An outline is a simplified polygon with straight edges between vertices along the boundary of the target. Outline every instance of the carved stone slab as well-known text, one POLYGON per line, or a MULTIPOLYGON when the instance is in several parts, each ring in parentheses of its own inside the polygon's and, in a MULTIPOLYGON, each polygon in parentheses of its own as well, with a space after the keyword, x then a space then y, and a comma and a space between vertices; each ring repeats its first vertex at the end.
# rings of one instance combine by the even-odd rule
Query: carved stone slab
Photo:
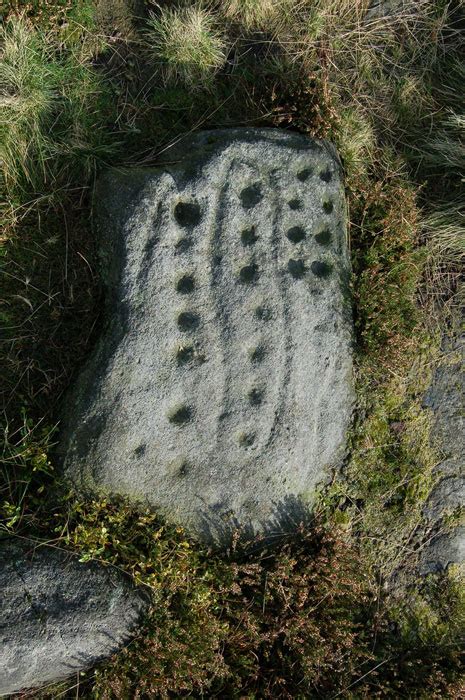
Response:
POLYGON ((352 391, 350 304, 348 300, 349 257, 347 248, 345 203, 338 158, 330 144, 272 129, 239 129, 201 133, 164 153, 164 164, 154 169, 106 175, 96 193, 97 221, 108 293, 107 323, 97 349, 68 399, 60 449, 68 475, 79 485, 121 493, 146 501, 205 539, 214 541, 238 525, 251 532, 279 532, 300 517, 314 499, 317 487, 341 464, 351 413, 352 391))

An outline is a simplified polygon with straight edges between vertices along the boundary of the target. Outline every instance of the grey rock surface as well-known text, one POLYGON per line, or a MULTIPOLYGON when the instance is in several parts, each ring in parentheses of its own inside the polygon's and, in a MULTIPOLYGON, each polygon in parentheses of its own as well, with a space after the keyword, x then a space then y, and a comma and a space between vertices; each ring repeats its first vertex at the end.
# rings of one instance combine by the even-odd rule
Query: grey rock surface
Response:
POLYGON ((380 20, 384 22, 397 16, 412 17, 421 10, 422 4, 417 0, 372 0, 366 12, 365 20, 380 20))
POLYGON ((61 680, 73 673, 91 666, 117 650, 131 635, 141 614, 148 605, 148 600, 120 573, 100 565, 79 563, 77 558, 56 549, 23 544, 8 540, 0 542, 0 695, 6 695, 61 680))
MULTIPOLYGON (((406 6, 406 0, 372 0, 367 10, 367 14, 368 18, 381 17, 388 16, 401 10, 406 6)), ((410 6, 412 4, 412 0, 407 0, 410 6)))
POLYGON ((457 331, 444 337, 440 358, 434 374, 432 383, 423 403, 432 410, 434 418, 432 436, 444 459, 435 467, 438 481, 432 492, 424 509, 424 514, 430 529, 428 540, 421 553, 420 570, 423 574, 438 572, 446 569, 451 564, 461 564, 465 562, 465 528, 463 518, 463 512, 465 504, 465 369, 464 360, 465 336, 457 331))
POLYGON ((111 172, 102 179, 96 193, 96 222, 102 250, 102 271, 107 287, 107 322, 96 350, 67 399, 59 452, 67 474, 80 488, 103 489, 144 501, 207 541, 220 541, 238 525, 248 533, 282 532, 308 512, 318 487, 339 467, 344 456, 352 406, 351 320, 345 200, 338 158, 330 144, 275 129, 236 129, 199 133, 166 152, 159 167, 123 173, 111 172))
POLYGON ((422 552, 420 562, 420 574, 425 575, 446 571, 451 564, 463 564, 465 561, 465 527, 460 525, 444 532, 436 531, 422 552))

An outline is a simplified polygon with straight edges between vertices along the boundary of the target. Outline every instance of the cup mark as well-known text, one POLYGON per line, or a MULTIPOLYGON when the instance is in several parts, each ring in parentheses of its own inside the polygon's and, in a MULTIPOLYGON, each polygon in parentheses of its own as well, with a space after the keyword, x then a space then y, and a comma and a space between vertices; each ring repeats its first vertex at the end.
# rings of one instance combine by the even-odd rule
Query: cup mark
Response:
POLYGON ((195 352, 192 345, 183 346, 185 345, 180 345, 176 352, 176 358, 178 366, 185 365, 193 361, 195 352))
POLYGON ((331 233, 330 229, 326 227, 314 236, 317 243, 327 246, 331 243, 331 233))
POLYGON ((259 271, 258 266, 254 263, 245 266, 240 269, 239 274, 239 279, 242 284, 255 284, 259 277, 259 271))
POLYGON ((200 320, 199 316, 195 313, 190 311, 186 311, 179 314, 177 320, 178 326, 181 330, 186 331, 190 331, 195 329, 199 326, 200 320))
POLYGON ((328 169, 330 168, 326 168, 325 170, 320 171, 319 175, 321 180, 327 183, 331 181, 332 177, 332 172, 328 169))
POLYGON ((297 177, 301 182, 305 182, 312 174, 313 172, 312 168, 308 167, 301 170, 297 173, 297 177))
POLYGON ((176 284, 176 291, 182 294, 189 294, 193 292, 195 288, 195 282, 194 277, 190 274, 185 274, 181 277, 180 277, 176 284))
POLYGON ((323 209, 326 214, 330 214, 333 212, 334 206, 333 201, 328 199, 323 202, 323 209))
POLYGON ((300 242, 305 239, 306 233, 304 229, 300 226, 294 226, 287 231, 286 236, 292 243, 296 244, 300 242))
POLYGON ((251 349, 250 354, 249 352, 251 362, 256 363, 261 363, 265 357, 266 353, 265 348, 261 345, 259 345, 254 348, 251 349))
POLYGON ((240 196, 241 203, 244 209, 249 209, 257 205, 261 200, 263 196, 260 181, 246 187, 241 191, 240 196))
POLYGON ((305 265, 303 260, 299 259, 296 260, 291 258, 288 262, 287 267, 288 271, 294 279, 301 279, 304 275, 306 271, 305 265))
POLYGON ((250 447, 255 441, 255 434, 252 432, 243 432, 239 434, 238 439, 239 445, 243 447, 250 447))
POLYGON ((174 209, 174 216, 178 224, 183 227, 194 227, 200 222, 201 216, 200 206, 196 202, 190 201, 182 201, 177 203, 174 209))
POLYGON ((175 425, 182 426, 188 423, 192 418, 193 412, 191 407, 185 404, 175 406, 169 413, 168 416, 169 421, 175 425))
POLYGON ((168 468, 171 473, 174 477, 182 477, 186 475, 189 470, 189 464, 187 460, 183 457, 179 457, 174 459, 170 464, 169 462, 168 468))
POLYGON ((251 226, 250 228, 244 229, 241 233, 241 241, 244 246, 253 246, 258 239, 258 237, 255 232, 255 226, 251 226))
POLYGON ((329 276, 332 270, 332 266, 328 263, 323 261, 313 261, 310 267, 311 271, 318 277, 325 278, 329 276))
POLYGON ((188 249, 192 247, 193 243, 192 239, 185 237, 178 240, 175 245, 175 252, 178 253, 183 253, 187 251, 188 249))
POLYGON ((262 321, 268 321, 272 319, 272 311, 267 307, 263 305, 259 305, 254 311, 254 316, 258 319, 262 321))
POLYGON ((261 388, 253 387, 248 393, 247 395, 250 405, 256 407, 261 405, 263 401, 264 392, 261 388))

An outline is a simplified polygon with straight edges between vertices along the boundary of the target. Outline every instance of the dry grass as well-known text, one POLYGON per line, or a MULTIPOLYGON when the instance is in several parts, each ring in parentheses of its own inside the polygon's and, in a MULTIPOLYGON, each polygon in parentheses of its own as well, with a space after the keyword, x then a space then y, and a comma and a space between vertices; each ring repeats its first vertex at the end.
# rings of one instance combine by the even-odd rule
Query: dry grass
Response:
POLYGON ((432 248, 432 255, 437 258, 459 266, 465 263, 465 203, 460 200, 454 200, 437 207, 435 211, 423 219, 423 224, 427 231, 430 244, 432 248))
POLYGON ((70 38, 71 49, 56 51, 53 31, 36 31, 23 13, 2 25, 0 32, 0 39, 2 60, 0 70, 0 136, 0 156, 7 196, 11 202, 19 201, 24 193, 33 191, 41 193, 68 185, 74 179, 81 178, 88 181, 99 159, 107 157, 113 152, 103 128, 99 111, 104 88, 91 70, 84 42, 70 38))
POLYGON ((0 71, 1 102, 1 159, 7 188, 15 185, 23 177, 30 183, 36 180, 32 168, 44 176, 48 149, 44 136, 44 122, 50 119, 54 105, 59 96, 56 86, 56 75, 48 64, 46 57, 46 42, 41 42, 39 37, 31 31, 26 21, 21 19, 1 30, 0 40, 2 44, 2 61, 0 71))
POLYGON ((291 0, 223 0, 221 7, 226 19, 231 20, 243 26, 247 31, 260 29, 264 29, 275 24, 286 10, 290 9, 296 3, 291 0))
POLYGON ((433 301, 439 312, 454 313, 455 309, 459 311, 464 308, 465 300, 465 283, 463 277, 463 271, 465 263, 465 202, 456 196, 450 200, 440 203, 423 218, 423 225, 429 251, 428 260, 426 271, 427 287, 426 292, 433 301))
POLYGON ((153 14, 148 23, 146 39, 156 61, 160 61, 166 83, 178 81, 190 87, 204 86, 212 80, 216 72, 224 65, 226 58, 226 44, 222 34, 218 29, 217 19, 213 13, 200 4, 196 4, 178 8, 161 8, 157 15, 153 14))

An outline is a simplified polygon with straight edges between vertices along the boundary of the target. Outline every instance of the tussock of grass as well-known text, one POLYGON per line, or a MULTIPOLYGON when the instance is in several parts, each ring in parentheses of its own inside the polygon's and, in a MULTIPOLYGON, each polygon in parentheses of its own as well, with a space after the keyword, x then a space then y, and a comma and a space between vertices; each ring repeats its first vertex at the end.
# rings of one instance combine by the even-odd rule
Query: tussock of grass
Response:
POLYGON ((465 286, 463 278, 463 270, 465 262, 465 202, 453 193, 449 201, 439 201, 423 219, 423 226, 428 242, 429 253, 426 270, 426 275, 428 283, 426 292, 437 308, 456 309, 460 310, 465 305, 465 286))
POLYGON ((166 8, 161 8, 158 15, 153 15, 149 21, 146 36, 147 41, 156 59, 162 62, 166 82, 177 80, 191 87, 200 85, 204 86, 224 64, 226 59, 226 45, 224 39, 218 30, 215 16, 201 5, 193 4, 178 9, 166 8))
POLYGON ((421 157, 423 164, 432 169, 438 171, 442 171, 446 170, 450 175, 458 175, 463 176, 465 173, 465 114, 458 114, 452 111, 442 120, 441 124, 427 140, 421 145, 421 157))
MULTIPOLYGON (((325 89, 331 101, 336 120, 342 119, 341 129, 336 130, 336 138, 342 150, 349 154, 360 145, 360 135, 347 128, 350 120, 362 124, 362 132, 370 140, 373 133, 381 144, 398 144, 399 139, 404 139, 407 128, 421 117, 435 111, 429 90, 432 69, 445 49, 443 30, 451 19, 444 8, 429 0, 407 3, 393 11, 379 16, 369 11, 370 3, 363 0, 318 0, 314 2, 297 3, 293 14, 284 22, 276 21, 275 32, 277 36, 285 34, 284 48, 291 60, 311 67, 312 72, 316 64, 325 89), (354 146, 349 142, 355 138, 354 146)), ((448 39, 457 47, 460 43, 460 35, 448 39)), ((371 163, 376 155, 371 148, 371 163)))
POLYGON ((367 170, 372 162, 376 151, 376 142, 373 130, 373 126, 363 113, 359 113, 356 108, 349 108, 342 111, 339 115, 338 134, 340 146, 340 155, 344 162, 345 168, 351 173, 354 178, 358 179, 367 174, 367 170))
POLYGON ((424 128, 413 127, 411 142, 408 149, 408 159, 428 178, 424 198, 423 232, 429 253, 426 268, 427 283, 425 293, 433 302, 436 310, 449 313, 451 309, 461 307, 465 299, 465 291, 462 274, 465 248, 464 233, 465 199, 463 195, 463 185, 465 174, 465 122, 463 92, 465 68, 463 63, 452 59, 445 64, 432 81, 432 94, 438 102, 439 106, 424 128))
POLYGON ((45 57, 46 44, 40 41, 39 36, 28 29, 26 22, 18 21, 10 24, 10 31, 2 30, 2 62, 0 75, 2 94, 1 102, 2 132, 2 161, 7 184, 16 179, 19 171, 23 171, 25 179, 32 182, 31 162, 35 161, 34 166, 44 173, 46 158, 42 128, 45 119, 50 119, 54 102, 59 96, 56 89, 59 76, 48 63, 45 57))
POLYGON ((224 0, 222 4, 222 10, 226 18, 242 24, 246 30, 266 28, 272 21, 277 21, 283 14, 288 9, 294 4, 293 0, 224 0))
POLYGON ((7 22, 0 30, 0 40, 2 44, 0 116, 1 158, 6 188, 10 199, 21 200, 21 193, 32 190, 39 192, 69 184, 70 180, 88 180, 98 159, 108 157, 112 151, 102 123, 100 111, 103 88, 96 75, 91 73, 89 65, 77 49, 57 51, 53 45, 53 37, 45 32, 34 29, 23 14, 7 22))
POLYGON ((465 262, 465 203, 458 199, 443 204, 428 216, 423 219, 423 225, 427 230, 429 242, 433 249, 433 257, 446 260, 452 264, 460 264, 465 262))

